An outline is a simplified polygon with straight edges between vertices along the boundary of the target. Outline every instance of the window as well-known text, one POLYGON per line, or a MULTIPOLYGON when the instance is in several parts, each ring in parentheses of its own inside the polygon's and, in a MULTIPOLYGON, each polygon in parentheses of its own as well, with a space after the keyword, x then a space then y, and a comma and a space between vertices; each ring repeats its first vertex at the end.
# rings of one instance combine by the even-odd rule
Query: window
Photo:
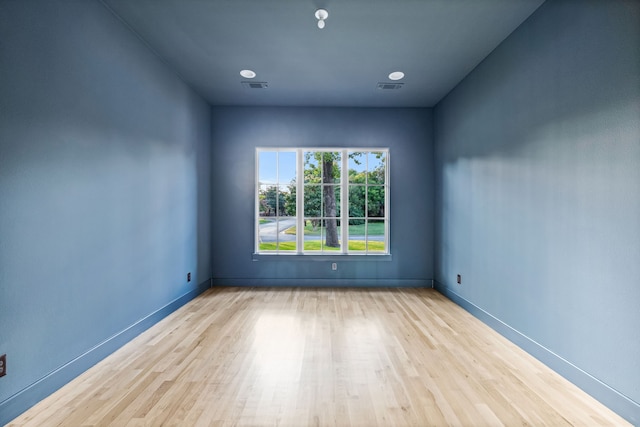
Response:
POLYGON ((389 154, 388 149, 328 149, 288 148, 258 148, 256 155, 256 254, 271 254, 389 255, 389 154))

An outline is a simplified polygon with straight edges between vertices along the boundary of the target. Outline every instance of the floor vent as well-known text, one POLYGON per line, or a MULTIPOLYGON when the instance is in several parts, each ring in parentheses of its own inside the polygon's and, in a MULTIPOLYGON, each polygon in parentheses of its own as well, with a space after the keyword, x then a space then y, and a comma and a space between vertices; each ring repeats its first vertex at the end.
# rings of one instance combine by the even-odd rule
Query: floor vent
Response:
POLYGON ((389 83, 381 82, 377 84, 377 88, 383 90, 396 90, 402 88, 403 84, 404 83, 389 83))
POLYGON ((268 88, 268 83, 266 82, 255 82, 243 81, 242 83, 243 87, 250 89, 264 89, 268 88))

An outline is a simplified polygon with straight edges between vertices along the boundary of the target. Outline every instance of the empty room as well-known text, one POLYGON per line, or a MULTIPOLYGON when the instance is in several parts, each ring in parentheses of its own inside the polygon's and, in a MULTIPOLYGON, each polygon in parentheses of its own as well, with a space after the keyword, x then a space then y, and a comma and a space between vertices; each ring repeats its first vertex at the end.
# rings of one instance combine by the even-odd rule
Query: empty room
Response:
POLYGON ((640 0, 0 0, 0 425, 13 426, 599 426, 640 425, 640 0))

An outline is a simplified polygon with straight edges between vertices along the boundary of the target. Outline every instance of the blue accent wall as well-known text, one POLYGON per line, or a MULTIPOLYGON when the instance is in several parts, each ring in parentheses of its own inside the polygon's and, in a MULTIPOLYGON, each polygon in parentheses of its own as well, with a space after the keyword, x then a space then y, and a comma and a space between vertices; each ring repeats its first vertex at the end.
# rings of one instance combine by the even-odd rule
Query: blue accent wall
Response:
POLYGON ((214 284, 251 285, 396 286, 431 286, 433 275, 434 244, 433 229, 434 218, 433 193, 434 188, 432 111, 427 109, 306 108, 216 107, 212 114, 212 199, 213 203, 212 216, 213 274, 214 284), (263 260, 253 261, 254 244, 255 180, 255 147, 297 147, 388 147, 390 151, 390 249, 393 258, 389 261, 361 261, 311 260, 287 262, 263 260), (331 271, 331 262, 338 262, 338 271, 331 271))
POLYGON ((547 1, 435 108, 436 146, 436 276, 438 288, 500 327, 550 365, 634 423, 640 422, 640 1, 558 1, 547 1), (462 285, 456 284, 456 274, 462 274, 462 285))
POLYGON ((0 353, 7 353, 8 374, 0 380, 0 425, 5 423, 161 317, 208 286, 210 275, 210 108, 98 1, 1 1, 0 6, 0 353), (192 272, 192 281, 187 283, 186 274, 192 272))

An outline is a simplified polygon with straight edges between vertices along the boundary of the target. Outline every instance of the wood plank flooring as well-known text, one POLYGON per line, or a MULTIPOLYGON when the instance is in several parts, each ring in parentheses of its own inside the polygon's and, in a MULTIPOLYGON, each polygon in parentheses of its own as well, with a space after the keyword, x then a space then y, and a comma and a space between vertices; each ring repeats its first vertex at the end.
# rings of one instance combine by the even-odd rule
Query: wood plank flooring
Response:
POLYGON ((187 304, 94 367, 13 421, 10 426, 355 426, 515 426, 520 425, 585 426, 629 424, 434 290, 412 289, 214 288, 187 304))

